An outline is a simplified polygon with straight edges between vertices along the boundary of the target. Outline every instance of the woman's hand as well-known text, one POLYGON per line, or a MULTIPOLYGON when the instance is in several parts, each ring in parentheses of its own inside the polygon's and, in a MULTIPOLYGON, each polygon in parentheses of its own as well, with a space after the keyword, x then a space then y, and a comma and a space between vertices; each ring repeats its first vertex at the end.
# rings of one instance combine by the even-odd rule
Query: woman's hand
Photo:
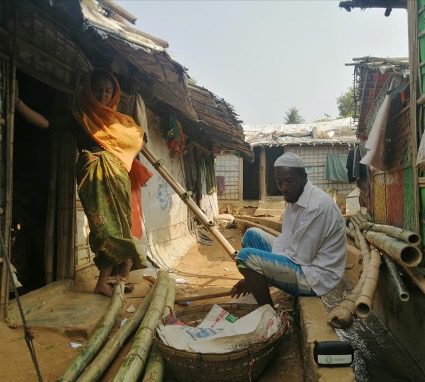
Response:
POLYGON ((37 126, 37 127, 45 129, 49 127, 49 122, 44 116, 37 112, 32 109, 24 103, 21 99, 17 98, 15 98, 15 110, 19 112, 26 121, 33 125, 37 126))

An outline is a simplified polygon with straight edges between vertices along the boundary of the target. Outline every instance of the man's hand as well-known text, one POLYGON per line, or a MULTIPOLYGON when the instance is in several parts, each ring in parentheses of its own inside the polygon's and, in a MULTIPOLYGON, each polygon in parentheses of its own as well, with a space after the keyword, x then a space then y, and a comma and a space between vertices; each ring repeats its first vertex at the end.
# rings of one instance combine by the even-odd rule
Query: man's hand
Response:
POLYGON ((245 279, 243 279, 241 280, 235 284, 231 290, 231 297, 234 298, 234 297, 238 298, 242 296, 244 296, 251 292, 245 279))

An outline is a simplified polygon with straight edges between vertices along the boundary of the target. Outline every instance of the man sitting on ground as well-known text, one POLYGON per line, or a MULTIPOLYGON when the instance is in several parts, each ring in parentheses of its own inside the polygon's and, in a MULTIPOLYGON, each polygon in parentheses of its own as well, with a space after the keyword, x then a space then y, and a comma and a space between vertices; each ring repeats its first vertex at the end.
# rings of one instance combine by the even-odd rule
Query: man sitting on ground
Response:
POLYGON ((269 289, 269 284, 293 295, 320 296, 334 288, 339 282, 344 272, 346 260, 346 237, 344 220, 339 209, 330 196, 320 189, 308 182, 303 159, 292 153, 284 153, 274 163, 275 176, 277 187, 283 194, 286 204, 281 235, 275 237, 257 228, 251 228, 246 231, 242 240, 243 247, 236 258, 237 266, 244 278, 232 288, 232 297, 238 297, 251 292, 259 304, 273 304, 269 289))

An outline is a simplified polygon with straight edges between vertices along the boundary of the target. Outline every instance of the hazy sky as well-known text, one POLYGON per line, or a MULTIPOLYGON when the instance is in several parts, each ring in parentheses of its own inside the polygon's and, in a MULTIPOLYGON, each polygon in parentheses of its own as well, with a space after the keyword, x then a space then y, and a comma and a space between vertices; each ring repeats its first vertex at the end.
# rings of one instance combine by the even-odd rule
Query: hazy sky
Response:
POLYGON ((295 105, 306 121, 314 121, 328 114, 335 118, 338 114, 336 98, 352 85, 353 67, 344 66, 355 57, 370 56, 391 57, 408 57, 407 32, 407 14, 405 10, 394 9, 389 17, 384 17, 384 9, 353 10, 349 13, 338 7, 339 0, 278 1, 150 1, 127 0, 117 2, 137 17, 136 28, 170 42, 168 50, 172 57, 188 69, 189 74, 198 84, 207 88, 231 104, 246 124, 267 123, 282 123, 286 110, 295 105))

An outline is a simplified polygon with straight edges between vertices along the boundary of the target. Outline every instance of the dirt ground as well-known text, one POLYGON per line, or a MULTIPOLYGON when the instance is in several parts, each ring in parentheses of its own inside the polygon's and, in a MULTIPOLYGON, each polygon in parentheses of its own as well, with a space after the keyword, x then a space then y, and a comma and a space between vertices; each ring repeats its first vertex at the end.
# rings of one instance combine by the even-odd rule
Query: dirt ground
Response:
MULTIPOLYGON (((231 297, 224 297, 194 301, 189 300, 195 295, 207 295, 213 293, 220 293, 228 291, 241 277, 237 270, 234 262, 214 240, 213 246, 195 244, 172 270, 176 278, 176 300, 187 300, 187 303, 176 304, 175 310, 183 309, 187 306, 202 304, 222 303, 231 301, 231 297)), ((34 337, 33 341, 40 367, 46 381, 55 381, 63 372, 80 350, 70 347, 71 341, 83 344, 88 340, 81 336, 61 333, 49 329, 33 327, 31 330, 34 337)), ((0 347, 0 359, 1 381, 9 382, 30 382, 37 380, 21 327, 12 329, 1 323, 0 328, 0 336, 2 343, 0 347)), ((297 326, 293 326, 286 336, 275 359, 271 363, 259 381, 268 382, 284 380, 288 382, 300 382, 304 380, 299 348, 299 335, 297 326)), ((122 319, 132 315, 125 310, 131 305, 137 306, 149 289, 149 283, 142 278, 140 271, 132 272, 131 280, 135 285, 135 290, 131 293, 127 294, 120 318, 117 323, 116 328, 122 319)), ((91 293, 98 273, 90 268, 79 273, 76 282, 76 289, 81 292, 91 293)), ((273 299, 281 309, 286 310, 293 318, 293 301, 291 297, 277 290, 272 290, 273 299)), ((223 229, 222 233, 237 250, 240 246, 241 232, 236 229, 223 229)), ((104 376, 101 381, 108 381, 112 380, 121 360, 129 349, 128 343, 117 359, 104 376)), ((174 382, 175 378, 167 373, 165 381, 174 382)))

